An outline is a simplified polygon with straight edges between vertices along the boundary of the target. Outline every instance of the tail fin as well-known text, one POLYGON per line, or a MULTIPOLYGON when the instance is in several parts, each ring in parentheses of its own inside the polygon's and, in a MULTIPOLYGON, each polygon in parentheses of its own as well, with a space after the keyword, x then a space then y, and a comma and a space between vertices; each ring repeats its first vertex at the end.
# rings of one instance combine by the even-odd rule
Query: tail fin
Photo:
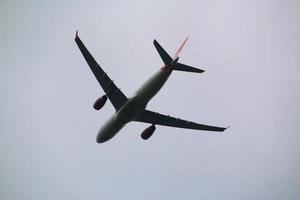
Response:
POLYGON ((168 65, 169 64, 178 57, 179 57, 179 54, 183 48, 187 41, 189 37, 187 37, 181 45, 176 52, 173 59, 163 48, 155 39, 153 42, 153 43, 158 52, 164 63, 164 64, 168 65))
POLYGON ((200 73, 204 72, 204 70, 193 67, 180 63, 177 62, 179 58, 179 55, 184 46, 189 38, 190 37, 187 37, 180 46, 176 52, 173 59, 155 39, 153 42, 153 43, 159 54, 165 65, 163 68, 165 68, 169 66, 172 62, 176 60, 176 64, 172 66, 172 68, 173 70, 191 72, 200 73))
POLYGON ((179 48, 176 52, 174 56, 174 59, 178 57, 179 57, 179 55, 184 46, 189 38, 190 37, 186 37, 186 38, 179 48))

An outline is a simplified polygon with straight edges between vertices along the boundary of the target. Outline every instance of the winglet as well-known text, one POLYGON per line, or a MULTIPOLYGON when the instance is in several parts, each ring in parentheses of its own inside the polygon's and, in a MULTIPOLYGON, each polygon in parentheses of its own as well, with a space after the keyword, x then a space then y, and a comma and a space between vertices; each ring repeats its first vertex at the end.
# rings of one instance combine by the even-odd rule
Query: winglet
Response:
POLYGON ((76 30, 75 38, 78 38, 78 30, 76 30))
POLYGON ((232 126, 229 126, 225 128, 224 129, 222 132, 226 130, 232 126))

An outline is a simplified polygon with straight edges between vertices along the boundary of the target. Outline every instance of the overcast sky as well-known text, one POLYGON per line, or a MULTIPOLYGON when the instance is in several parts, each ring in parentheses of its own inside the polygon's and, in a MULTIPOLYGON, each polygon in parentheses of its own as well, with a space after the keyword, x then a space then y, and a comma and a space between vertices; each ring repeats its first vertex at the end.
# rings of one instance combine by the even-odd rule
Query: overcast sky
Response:
POLYGON ((52 1, 11 1, 5 0, 0 3, 0 34, 1 38, 0 57, 0 199, 14 200, 69 199, 75 200, 88 199, 94 200, 99 199, 169 199, 250 200, 255 199, 300 200, 300 133, 299 129, 300 111, 300 4, 298 0, 214 1, 210 0, 192 1, 162 1, 156 0, 116 1, 72 1, 68 0, 52 1), (140 133, 149 125, 136 123, 130 123, 111 140, 103 144, 96 144, 96 135, 100 127, 114 111, 109 101, 101 111, 93 111, 92 104, 103 92, 82 56, 74 41, 74 36, 77 29, 81 38, 98 62, 127 96, 132 95, 145 80, 159 69, 162 63, 152 43, 154 37, 172 55, 186 36, 190 38, 180 57, 181 62, 206 70, 203 74, 174 72, 163 89, 148 105, 149 109, 196 122, 220 126, 232 126, 224 134, 171 128, 158 126, 153 136, 147 142, 140 139, 140 133))

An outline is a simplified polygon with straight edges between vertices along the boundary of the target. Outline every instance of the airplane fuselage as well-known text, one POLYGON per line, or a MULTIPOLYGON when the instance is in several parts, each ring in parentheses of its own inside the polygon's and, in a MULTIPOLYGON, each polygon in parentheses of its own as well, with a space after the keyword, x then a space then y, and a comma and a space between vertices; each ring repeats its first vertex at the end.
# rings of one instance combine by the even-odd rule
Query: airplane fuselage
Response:
POLYGON ((122 108, 113 114, 109 119, 101 128, 99 131, 96 139, 98 143, 102 143, 110 139, 114 136, 129 122, 133 120, 139 116, 145 109, 148 103, 158 92, 163 86, 169 77, 172 71, 172 66, 176 64, 177 60, 171 64, 167 68, 161 69, 157 72, 144 83, 131 98, 128 99, 128 100, 122 108))

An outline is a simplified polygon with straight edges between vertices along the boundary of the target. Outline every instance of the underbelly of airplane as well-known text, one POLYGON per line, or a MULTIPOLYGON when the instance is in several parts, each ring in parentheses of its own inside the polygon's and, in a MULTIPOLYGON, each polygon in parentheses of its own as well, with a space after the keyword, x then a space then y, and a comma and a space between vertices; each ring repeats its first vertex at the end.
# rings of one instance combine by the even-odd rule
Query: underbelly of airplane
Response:
POLYGON ((116 135, 127 123, 133 120, 141 114, 144 110, 147 102, 144 102, 140 97, 136 96, 130 99, 129 99, 127 103, 106 122, 101 128, 98 133, 97 138, 97 142, 100 143, 104 142, 110 139, 116 135))
POLYGON ((110 139, 118 133, 122 128, 124 126, 129 122, 133 120, 139 116, 145 109, 147 104, 152 97, 159 91, 166 81, 170 75, 171 71, 160 71, 156 74, 137 91, 136 95, 129 99, 124 106, 113 115, 101 128, 97 136, 97 142, 100 143, 104 142, 110 139))

